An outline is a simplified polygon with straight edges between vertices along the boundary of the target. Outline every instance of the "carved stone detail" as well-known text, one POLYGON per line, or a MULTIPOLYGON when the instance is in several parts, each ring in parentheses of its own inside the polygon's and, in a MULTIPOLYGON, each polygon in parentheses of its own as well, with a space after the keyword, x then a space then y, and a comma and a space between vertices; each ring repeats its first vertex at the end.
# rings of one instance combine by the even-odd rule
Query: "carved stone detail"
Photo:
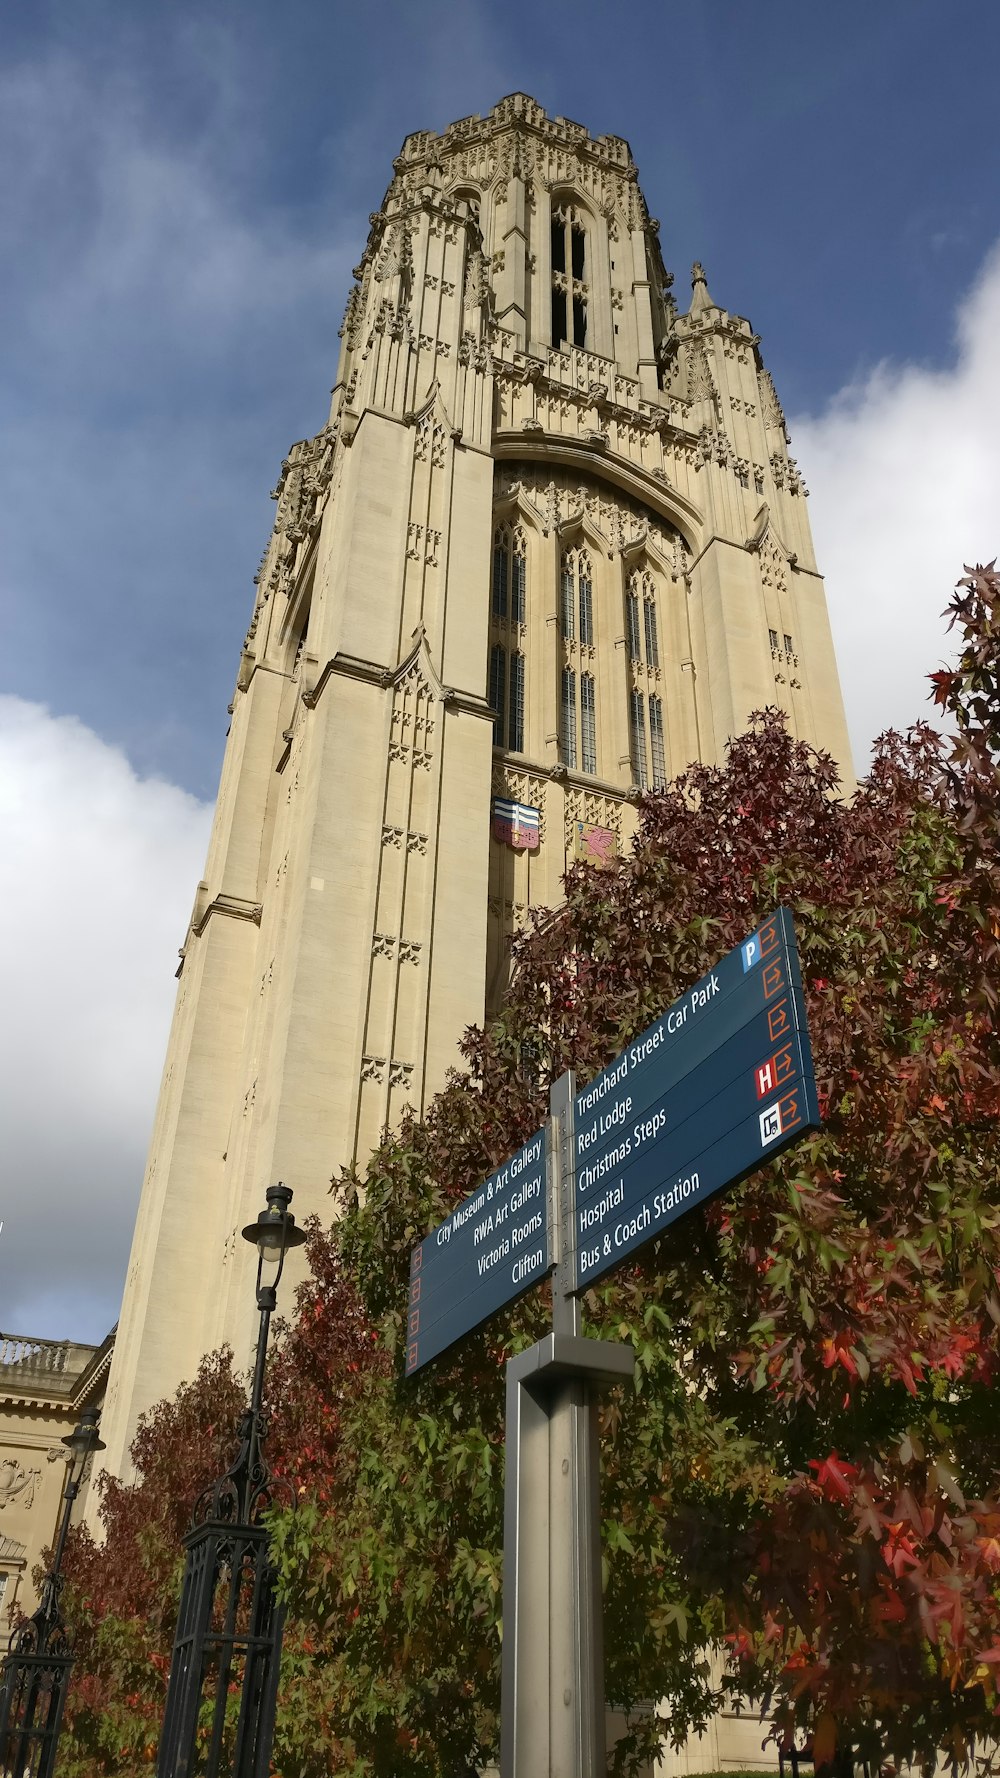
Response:
POLYGON ((544 792, 547 779, 522 770, 515 770, 505 766, 497 766, 492 774, 492 790, 494 794, 538 808, 539 814, 539 843, 544 842, 546 829, 544 792))
POLYGON ((0 1462, 0 1511, 15 1499, 26 1511, 33 1506, 37 1489, 41 1478, 41 1470, 37 1467, 28 1468, 15 1459, 7 1458, 0 1462))
POLYGON ((543 532, 569 529, 585 520, 603 541, 609 556, 648 542, 673 566, 683 539, 670 523, 645 505, 597 480, 581 480, 578 474, 568 471, 553 472, 511 462, 500 466, 497 495, 501 498, 517 497, 525 502, 536 518, 543 532))
POLYGON ((713 462, 720 467, 727 468, 732 467, 734 460, 734 454, 732 446, 726 435, 715 427, 705 427, 700 432, 696 446, 697 460, 699 468, 713 462))
POLYGON ((528 910, 526 902, 507 898, 493 897, 488 898, 488 909, 491 916, 502 924, 510 927, 517 931, 526 925, 528 910))
POLYGON ((761 412, 765 428, 769 430, 779 430, 787 437, 787 429, 783 412, 770 373, 762 369, 758 374, 758 386, 760 394, 761 412))
POLYGON ((791 495, 808 495, 808 490, 794 459, 775 452, 770 459, 772 475, 776 488, 780 490, 786 488, 791 495))
POLYGON ((429 455, 432 467, 443 467, 445 462, 447 441, 447 429, 444 423, 432 409, 417 422, 414 454, 416 461, 426 461, 429 455))
POLYGON ((565 843, 568 850, 573 850, 576 824, 581 821, 606 828, 614 833, 620 849, 622 833, 621 821, 622 801, 599 793, 572 788, 567 791, 565 802, 565 843))
POLYGON ((700 342, 695 345, 690 358, 688 386, 688 396, 691 401, 710 400, 717 401, 717 390, 704 346, 700 342))

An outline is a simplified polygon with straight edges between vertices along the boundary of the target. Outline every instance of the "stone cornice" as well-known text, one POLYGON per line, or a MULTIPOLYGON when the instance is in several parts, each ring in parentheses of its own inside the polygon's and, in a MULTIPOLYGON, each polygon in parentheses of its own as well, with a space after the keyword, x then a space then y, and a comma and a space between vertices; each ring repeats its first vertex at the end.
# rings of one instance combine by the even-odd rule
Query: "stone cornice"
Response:
POLYGON ((73 1392, 73 1404, 79 1410, 87 1403, 102 1395, 107 1382, 114 1350, 118 1324, 116 1323, 79 1378, 73 1392))
POLYGON ((543 371, 536 373, 495 357, 494 376, 496 384, 520 387, 529 383, 549 399, 570 402, 579 409, 596 411, 602 421, 610 419, 619 425, 634 427, 642 431, 659 433, 666 440, 675 439, 680 443, 690 444, 697 438, 699 428, 681 423, 670 409, 690 407, 690 403, 675 397, 668 397, 669 405, 662 409, 656 408, 646 401, 639 407, 632 407, 616 400, 606 393, 582 388, 554 377, 543 371))
MULTIPOLYGON (((315 709, 331 678, 336 676, 349 678, 367 683, 381 690, 389 690, 409 668, 420 650, 415 648, 397 668, 390 669, 372 661, 342 653, 336 655, 327 661, 311 691, 303 696, 303 704, 310 709, 315 709)), ((446 708, 465 714, 486 717, 492 722, 495 714, 488 702, 477 695, 441 684, 433 674, 435 682, 430 688, 446 708)))
POLYGON ((528 756, 493 747, 493 770, 503 769, 536 780, 541 786, 549 782, 562 783, 566 789, 584 791, 590 794, 607 796, 624 803, 630 800, 632 787, 612 782, 590 774, 583 773, 562 763, 540 763, 528 756))
POLYGON ((215 914, 238 920, 250 921, 259 926, 262 915, 262 903, 250 901, 219 892, 206 907, 192 928, 194 935, 200 937, 204 932, 211 917, 215 914))
MULTIPOLYGON (((686 578, 690 578, 700 562, 711 548, 715 545, 731 548, 740 552, 754 553, 760 542, 752 537, 742 540, 724 536, 716 532, 707 538, 686 570, 686 578)), ((794 551, 786 553, 782 544, 782 550, 789 568, 793 573, 812 577, 822 582, 823 577, 819 570, 804 565, 794 551)))

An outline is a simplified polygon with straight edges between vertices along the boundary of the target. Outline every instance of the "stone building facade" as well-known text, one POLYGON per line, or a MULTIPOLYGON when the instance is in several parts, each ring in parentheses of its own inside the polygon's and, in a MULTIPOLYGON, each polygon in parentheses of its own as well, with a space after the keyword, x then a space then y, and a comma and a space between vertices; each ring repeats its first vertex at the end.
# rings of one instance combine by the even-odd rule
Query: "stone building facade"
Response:
POLYGON ((405 139, 348 299, 329 420, 285 458, 240 664, 209 855, 181 955, 177 1002, 139 1212, 104 1423, 108 1465, 123 1474, 138 1414, 194 1370, 203 1352, 225 1339, 248 1353, 253 1307, 251 1256, 238 1234, 278 1178, 294 1187, 296 1213, 329 1215, 328 1184, 344 1162, 364 1162, 385 1125, 441 1087, 465 1026, 483 1019, 504 989, 510 940, 530 908, 555 904, 568 862, 620 852, 634 831, 636 791, 665 781, 695 758, 717 763, 754 708, 780 704, 795 733, 832 752, 850 778, 849 749, 822 581, 814 558, 805 495, 777 394, 750 323, 714 300, 700 265, 681 314, 627 142, 548 115, 528 96, 514 93, 488 114, 405 139))
MULTIPOLYGON (((29 1615, 39 1601, 33 1577, 56 1538, 61 1514, 67 1452, 60 1440, 74 1429, 84 1409, 102 1407, 114 1341, 113 1333, 98 1347, 74 1342, 27 1338, 0 1333, 0 1651, 4 1650, 13 1620, 21 1613, 29 1615)), ((90 1478, 85 1474, 84 1491, 90 1478)))

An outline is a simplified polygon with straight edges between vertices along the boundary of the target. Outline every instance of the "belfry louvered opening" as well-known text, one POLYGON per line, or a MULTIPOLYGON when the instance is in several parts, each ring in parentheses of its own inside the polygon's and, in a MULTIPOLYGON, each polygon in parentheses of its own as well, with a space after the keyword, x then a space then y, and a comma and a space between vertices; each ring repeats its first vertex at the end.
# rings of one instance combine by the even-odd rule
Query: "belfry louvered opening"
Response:
POLYGON ((551 343, 558 348, 568 343, 584 349, 587 345, 587 240, 583 216, 569 202, 553 205, 551 221, 551 343))

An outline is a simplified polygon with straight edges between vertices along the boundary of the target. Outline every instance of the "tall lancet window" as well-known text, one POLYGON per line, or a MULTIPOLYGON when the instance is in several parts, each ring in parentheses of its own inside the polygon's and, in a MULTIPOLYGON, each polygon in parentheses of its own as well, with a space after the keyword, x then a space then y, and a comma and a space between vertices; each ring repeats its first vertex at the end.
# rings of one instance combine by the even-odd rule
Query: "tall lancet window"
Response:
POLYGON ((575 769, 577 765, 577 676, 573 668, 563 667, 561 679, 560 733, 560 751, 562 763, 571 768, 575 769))
POLYGON ((492 591, 491 614, 494 621, 522 626, 526 621, 526 542, 523 528, 505 522, 495 531, 492 564, 492 591))
POLYGON ((587 343, 587 244, 583 217, 571 205, 564 203, 553 207, 551 219, 551 273, 552 281, 551 306, 552 344, 557 348, 567 342, 583 348, 587 343))
POLYGON ((660 641, 658 620, 656 579, 650 570, 637 568, 628 575, 625 592, 625 639, 630 672, 629 707, 630 748, 633 780, 642 789, 663 787, 666 782, 666 747, 663 705, 660 693, 660 641))
POLYGON ((564 551, 560 566, 560 630, 567 659, 562 676, 560 720, 560 758, 565 765, 593 774, 597 773, 597 731, 595 678, 593 672, 585 670, 578 673, 571 663, 583 657, 583 665, 590 659, 595 639, 594 593, 591 560, 586 548, 580 545, 564 551))
POLYGON ((646 595, 644 603, 646 652, 647 665, 652 668, 659 668, 659 655, 655 598, 651 588, 646 595))
POLYGON ((592 569, 589 554, 583 547, 564 551, 561 564, 560 591, 560 620, 561 634, 565 640, 578 640, 584 646, 594 646, 593 590, 592 569))
POLYGON ((666 783, 666 769, 662 701, 659 696, 651 695, 649 699, 649 717, 651 752, 652 782, 654 788, 664 788, 666 783))
POLYGON ((505 727, 507 664, 507 650, 500 644, 494 644, 490 651, 489 678, 489 702, 494 714, 494 744, 503 747, 505 743, 505 727))
POLYGON ((574 640, 576 635, 575 616, 575 578, 570 558, 564 556, 561 569, 560 588, 560 626, 563 639, 574 640))
POLYGON ((580 705, 581 761, 582 771, 596 775, 597 767, 595 696, 595 684, 593 674, 582 673, 580 680, 580 705))
POLYGON ((508 697, 508 711, 507 746, 510 751, 523 752, 524 748, 524 654, 520 651, 513 651, 509 660, 510 671, 508 697))
POLYGON ((522 528, 509 522, 500 525, 495 532, 491 576, 491 636, 488 695, 494 715, 494 745, 521 753, 524 749, 525 657, 520 643, 526 620, 526 540, 522 528))
POLYGON ((626 637, 628 657, 631 662, 641 662, 640 601, 639 595, 634 586, 635 575, 630 580, 626 596, 626 637))
POLYGON ((660 665, 656 588, 652 574, 634 569, 628 577, 625 602, 626 643, 629 660, 637 666, 644 664, 649 669, 658 669, 660 665))
POLYGON ((637 785, 642 789, 648 788, 648 771, 646 745, 644 695, 633 689, 630 694, 630 741, 633 777, 637 785))

